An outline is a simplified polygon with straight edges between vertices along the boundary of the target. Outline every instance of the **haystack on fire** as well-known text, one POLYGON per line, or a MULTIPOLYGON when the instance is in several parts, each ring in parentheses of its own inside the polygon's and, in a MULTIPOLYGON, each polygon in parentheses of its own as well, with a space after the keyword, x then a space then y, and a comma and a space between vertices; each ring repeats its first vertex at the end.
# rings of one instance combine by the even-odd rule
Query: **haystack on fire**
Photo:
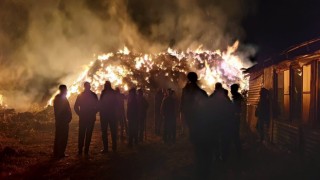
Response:
POLYGON ((33 111, 34 107, 44 107, 48 101, 55 93, 58 84, 66 84, 69 88, 71 94, 76 94, 82 90, 82 82, 86 80, 92 82, 94 91, 99 92, 101 88, 101 82, 108 79, 112 82, 114 87, 118 87, 123 91, 133 86, 151 90, 155 88, 172 88, 176 90, 182 87, 185 82, 185 75, 187 71, 195 71, 199 74, 201 86, 210 94, 215 81, 222 81, 226 86, 232 82, 240 83, 242 88, 247 88, 241 73, 241 68, 250 66, 250 64, 240 65, 247 62, 249 57, 255 54, 256 48, 246 43, 241 44, 239 52, 235 52, 238 46, 237 39, 244 40, 245 33, 241 25, 243 18, 251 10, 252 0, 239 1, 233 0, 228 1, 192 0, 154 0, 150 1, 132 0, 96 0, 92 1, 82 0, 70 0, 66 1, 54 0, 40 2, 31 0, 21 0, 15 1, 5 0, 0 2, 0 62, 0 76, 7 77, 0 80, 0 92, 3 96, 3 104, 7 104, 9 108, 14 108, 20 111, 33 111), (85 65, 86 69, 82 72, 80 67, 85 65), (92 60, 92 54, 96 54, 92 60))
MULTIPOLYGON (((103 88, 104 81, 110 81, 114 88, 119 88, 123 91, 127 91, 132 87, 141 88, 147 91, 153 91, 159 88, 171 88, 179 91, 185 84, 185 75, 190 71, 194 71, 198 73, 201 87, 206 90, 209 95, 213 91, 215 82, 222 82, 226 88, 235 83, 239 83, 243 90, 248 88, 248 82, 242 73, 242 69, 245 65, 241 58, 235 54, 240 42, 236 41, 232 46, 228 47, 224 53, 220 50, 212 51, 199 48, 195 50, 178 51, 170 48, 168 48, 166 52, 162 52, 157 54, 144 54, 130 51, 126 46, 117 52, 98 55, 96 60, 92 61, 72 84, 69 84, 69 92, 68 97, 81 92, 83 83, 86 81, 90 82, 92 86, 92 90, 99 94, 103 88)), ((48 103, 52 105, 53 96, 48 103)))

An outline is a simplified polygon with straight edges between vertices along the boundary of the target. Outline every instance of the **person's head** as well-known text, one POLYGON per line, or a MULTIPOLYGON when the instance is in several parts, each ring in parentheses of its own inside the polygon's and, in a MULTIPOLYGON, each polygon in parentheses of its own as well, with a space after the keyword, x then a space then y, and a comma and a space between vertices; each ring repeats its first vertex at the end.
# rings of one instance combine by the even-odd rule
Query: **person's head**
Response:
POLYGON ((223 89, 222 84, 223 83, 217 82, 215 85, 215 90, 222 90, 223 89))
POLYGON ((231 92, 232 94, 237 93, 239 89, 239 85, 237 84, 232 84, 230 88, 231 88, 231 92))
POLYGON ((110 81, 106 81, 104 85, 104 89, 111 89, 111 82, 110 81))
POLYGON ((84 89, 85 91, 89 91, 91 88, 91 86, 89 82, 85 82, 84 85, 84 89))
POLYGON ((194 72, 189 72, 187 75, 187 77, 189 81, 189 82, 193 83, 197 82, 198 78, 197 74, 194 72))
POLYGON ((67 93, 67 86, 63 84, 59 85, 59 88, 60 94, 65 96, 67 93))

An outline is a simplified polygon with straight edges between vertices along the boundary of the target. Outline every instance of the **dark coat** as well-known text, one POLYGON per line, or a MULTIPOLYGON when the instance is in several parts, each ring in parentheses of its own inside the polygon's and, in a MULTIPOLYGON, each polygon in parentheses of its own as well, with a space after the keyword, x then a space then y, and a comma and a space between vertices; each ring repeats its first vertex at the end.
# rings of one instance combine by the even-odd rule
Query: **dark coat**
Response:
POLYGON ((128 99, 127 108, 127 117, 129 122, 134 122, 138 120, 138 104, 137 100, 136 95, 129 95, 128 99))
POLYGON ((99 107, 100 111, 100 114, 101 118, 108 118, 115 119, 117 114, 116 108, 118 107, 118 103, 117 94, 113 89, 104 89, 101 94, 100 99, 99 107))
POLYGON ((68 124, 71 120, 72 118, 72 114, 69 102, 68 102, 67 98, 59 94, 55 96, 53 104, 54 108, 54 112, 56 124, 59 125, 64 125, 68 124))
POLYGON ((98 98, 96 94, 94 92, 90 91, 85 91, 78 95, 74 107, 74 109, 78 116, 82 119, 88 119, 95 120, 97 111, 98 111, 98 98))

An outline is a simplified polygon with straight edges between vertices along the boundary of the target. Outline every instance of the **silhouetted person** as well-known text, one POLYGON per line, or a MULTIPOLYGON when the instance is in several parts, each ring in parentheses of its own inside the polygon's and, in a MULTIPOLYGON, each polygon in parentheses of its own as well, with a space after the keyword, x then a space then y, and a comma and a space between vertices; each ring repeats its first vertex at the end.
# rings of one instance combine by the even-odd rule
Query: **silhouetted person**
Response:
POLYGON ((137 144, 138 142, 138 104, 136 94, 136 90, 137 89, 133 88, 129 90, 129 93, 127 105, 127 116, 128 120, 129 136, 129 142, 128 146, 131 147, 132 147, 133 143, 137 144))
POLYGON ((175 143, 176 139, 176 119, 177 115, 176 110, 176 100, 174 95, 174 91, 170 89, 168 89, 168 94, 164 99, 162 103, 161 110, 163 116, 164 122, 164 126, 163 141, 166 143, 171 142, 175 143))
POLYGON ((234 110, 233 127, 234 134, 232 138, 236 148, 239 157, 241 155, 242 147, 241 148, 240 131, 240 124, 242 112, 243 97, 242 96, 238 91, 239 91, 239 85, 237 84, 232 84, 230 88, 231 88, 232 99, 233 109, 234 110))
POLYGON ((117 104, 117 109, 116 107, 117 115, 117 120, 119 121, 120 125, 120 135, 121 139, 124 139, 125 135, 128 135, 128 129, 126 120, 125 111, 124 102, 126 98, 124 94, 121 93, 119 88, 116 88, 117 104))
POLYGON ((161 104, 163 100, 164 96, 164 93, 162 89, 159 89, 156 93, 155 98, 154 115, 155 113, 154 119, 155 117, 155 133, 156 135, 160 135, 161 133, 162 119, 163 121, 161 114, 161 104))
POLYGON ((198 80, 197 73, 191 72, 187 74, 188 81, 182 92, 181 103, 181 110, 184 118, 189 128, 190 138, 191 142, 194 146, 195 150, 196 166, 196 171, 199 179, 203 179, 208 178, 212 164, 213 156, 212 132, 212 128, 210 120, 207 115, 206 109, 208 104, 208 97, 205 91, 200 88, 197 84, 197 78, 198 80))
POLYGON ((98 110, 98 98, 96 94, 90 90, 91 86, 89 82, 85 82, 84 85, 84 91, 80 94, 78 96, 75 102, 74 109, 77 114, 79 117, 79 125, 78 146, 78 154, 81 155, 83 151, 83 146, 85 155, 88 155, 93 130, 96 119, 96 114, 98 110))
POLYGON ((110 81, 106 81, 104 87, 104 88, 101 93, 99 105, 100 111, 100 117, 102 137, 103 145, 103 150, 101 150, 101 153, 107 153, 108 151, 108 127, 110 127, 112 143, 112 148, 113 152, 116 152, 117 148, 117 110, 118 104, 116 92, 112 89, 110 81))
POLYGON ((215 84, 215 89, 211 96, 212 97, 216 94, 218 93, 219 95, 221 92, 221 96, 223 93, 224 95, 226 98, 226 99, 230 101, 230 99, 228 95, 228 90, 224 88, 223 89, 222 83, 218 82, 215 84))
POLYGON ((216 159, 223 159, 225 160, 227 156, 229 144, 230 142, 232 132, 233 134, 232 127, 232 121, 233 115, 232 117, 233 110, 230 99, 228 96, 228 91, 221 86, 223 85, 219 82, 215 84, 215 89, 211 96, 210 97, 210 117, 212 118, 213 136, 214 151, 215 153, 216 159))
POLYGON ((146 127, 146 123, 147 111, 149 105, 146 99, 143 95, 143 91, 144 90, 140 89, 137 91, 137 95, 138 111, 138 138, 141 143, 143 140, 146 127))
POLYGON ((264 132, 264 127, 265 123, 267 125, 269 124, 270 116, 270 105, 269 92, 267 89, 263 88, 262 88, 260 92, 260 100, 259 100, 255 114, 258 119, 257 124, 257 130, 260 136, 260 142, 264 141, 265 137, 264 132))
POLYGON ((66 157, 65 152, 68 140, 69 124, 72 118, 72 114, 71 112, 70 105, 67 98, 66 97, 67 93, 67 89, 66 85, 60 85, 59 88, 60 94, 56 95, 53 102, 55 119, 55 134, 54 147, 53 154, 54 152, 54 157, 59 158, 66 157))

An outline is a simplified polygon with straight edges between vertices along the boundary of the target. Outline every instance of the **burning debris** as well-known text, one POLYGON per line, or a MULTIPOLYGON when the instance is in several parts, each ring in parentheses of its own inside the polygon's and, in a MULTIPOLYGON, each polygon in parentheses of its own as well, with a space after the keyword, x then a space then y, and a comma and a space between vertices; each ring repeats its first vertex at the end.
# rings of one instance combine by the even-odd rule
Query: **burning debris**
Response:
MULTIPOLYGON (((127 47, 115 53, 111 53, 99 55, 96 60, 92 61, 73 83, 69 88, 69 92, 68 97, 73 94, 79 94, 82 88, 83 82, 87 81, 91 83, 93 91, 99 94, 103 87, 104 82, 107 80, 111 82, 114 87, 118 87, 123 91, 127 91, 131 87, 136 87, 151 91, 160 87, 171 88, 177 90, 181 89, 185 82, 185 74, 190 71, 194 71, 198 73, 201 87, 206 90, 208 94, 211 93, 216 82, 222 82, 226 88, 235 83, 239 83, 242 89, 248 89, 248 82, 242 73, 241 69, 245 66, 243 60, 235 53, 238 47, 239 43, 238 41, 224 52, 218 50, 214 51, 204 50, 200 48, 196 50, 178 51, 169 48, 166 52, 155 54, 144 54, 129 51, 127 47)), ((50 99, 49 104, 51 104, 54 96, 50 99)))

